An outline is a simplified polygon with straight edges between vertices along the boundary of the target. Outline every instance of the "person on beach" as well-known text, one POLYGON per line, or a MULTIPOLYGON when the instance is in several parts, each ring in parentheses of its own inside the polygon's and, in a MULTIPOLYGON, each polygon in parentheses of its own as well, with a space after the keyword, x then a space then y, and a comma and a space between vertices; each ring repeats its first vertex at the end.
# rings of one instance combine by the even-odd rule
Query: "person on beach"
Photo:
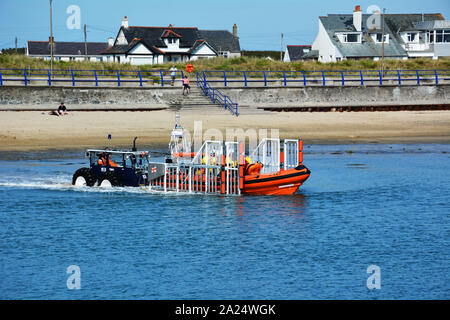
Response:
POLYGON ((183 80, 183 90, 182 92, 183 96, 186 90, 188 95, 190 92, 190 87, 189 83, 190 83, 188 78, 186 75, 183 80))
POLYGON ((51 115, 61 116, 69 114, 66 107, 62 101, 61 103, 57 110, 55 111, 50 112, 51 115))
POLYGON ((174 86, 175 79, 177 71, 177 69, 173 64, 171 70, 170 68, 172 82, 171 83, 172 86, 174 86))

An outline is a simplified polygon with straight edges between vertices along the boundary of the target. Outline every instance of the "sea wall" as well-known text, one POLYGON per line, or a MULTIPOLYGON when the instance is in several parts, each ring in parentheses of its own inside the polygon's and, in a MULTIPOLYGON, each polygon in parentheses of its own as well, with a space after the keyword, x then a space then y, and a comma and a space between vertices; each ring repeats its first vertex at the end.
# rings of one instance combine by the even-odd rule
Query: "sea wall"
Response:
MULTIPOLYGON (((391 85, 381 86, 335 86, 323 87, 319 86, 309 87, 220 87, 220 91, 230 96, 233 101, 238 103, 240 108, 279 107, 326 106, 390 105, 415 104, 445 104, 450 102, 450 85, 446 84, 439 85, 405 86, 395 86, 391 85)), ((19 108, 23 106, 37 106, 53 108, 63 101, 69 106, 83 105, 95 107, 100 105, 112 109, 118 106, 126 106, 130 108, 159 108, 179 104, 190 100, 197 102, 200 94, 198 89, 194 87, 190 97, 181 99, 181 89, 176 87, 137 88, 123 87, 96 88, 88 87, 10 86, 0 86, 0 108, 19 108)))

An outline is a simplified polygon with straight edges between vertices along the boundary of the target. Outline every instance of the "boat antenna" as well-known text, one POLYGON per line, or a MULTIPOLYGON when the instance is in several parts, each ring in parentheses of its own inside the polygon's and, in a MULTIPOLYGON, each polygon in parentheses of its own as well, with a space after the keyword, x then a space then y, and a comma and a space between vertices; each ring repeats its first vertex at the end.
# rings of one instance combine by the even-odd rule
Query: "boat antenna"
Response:
POLYGON ((133 146, 132 150, 133 152, 137 151, 136 145, 136 141, 138 138, 139 137, 135 137, 133 141, 133 146))
POLYGON ((178 128, 179 126, 180 116, 179 112, 176 112, 175 117, 175 128, 178 128))

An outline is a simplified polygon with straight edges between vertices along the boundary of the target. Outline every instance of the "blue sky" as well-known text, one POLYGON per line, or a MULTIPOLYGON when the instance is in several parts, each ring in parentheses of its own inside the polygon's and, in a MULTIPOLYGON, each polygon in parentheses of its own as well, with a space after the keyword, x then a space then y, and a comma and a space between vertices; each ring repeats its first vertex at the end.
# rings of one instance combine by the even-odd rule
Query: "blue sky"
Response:
MULTIPOLYGON (((360 5, 364 13, 371 4, 387 9, 387 13, 442 13, 446 19, 450 19, 450 0, 402 0, 396 1, 376 0, 364 1, 308 0, 304 1, 296 0, 229 0, 225 1, 205 0, 108 0, 53 0, 54 41, 84 41, 83 29, 71 30, 67 28, 66 21, 70 15, 65 12, 70 5, 79 5, 81 12, 81 26, 87 24, 88 34, 88 41, 107 41, 108 36, 116 37, 123 16, 127 15, 131 26, 166 26, 170 24, 181 27, 195 26, 200 29, 219 30, 231 30, 234 23, 238 26, 241 48, 245 50, 280 50, 280 36, 284 33, 284 44, 311 44, 317 32, 318 16, 330 13, 351 13, 355 5, 360 5)), ((49 0, 0 0, 0 18, 3 23, 0 32, 0 49, 14 46, 14 40, 17 35, 19 47, 24 47, 27 40, 44 41, 49 38, 49 0)))

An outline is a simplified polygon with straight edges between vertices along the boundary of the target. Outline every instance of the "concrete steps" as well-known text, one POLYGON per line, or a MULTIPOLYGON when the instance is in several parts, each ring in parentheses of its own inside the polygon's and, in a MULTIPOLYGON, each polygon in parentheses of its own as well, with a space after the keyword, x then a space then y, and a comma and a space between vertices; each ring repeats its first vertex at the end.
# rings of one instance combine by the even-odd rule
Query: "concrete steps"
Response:
POLYGON ((182 91, 180 89, 180 93, 178 97, 172 97, 168 103, 171 108, 184 109, 191 109, 199 107, 212 107, 216 108, 221 107, 217 104, 214 104, 210 99, 202 94, 201 91, 196 88, 191 88, 191 91, 189 95, 182 95, 182 91))

